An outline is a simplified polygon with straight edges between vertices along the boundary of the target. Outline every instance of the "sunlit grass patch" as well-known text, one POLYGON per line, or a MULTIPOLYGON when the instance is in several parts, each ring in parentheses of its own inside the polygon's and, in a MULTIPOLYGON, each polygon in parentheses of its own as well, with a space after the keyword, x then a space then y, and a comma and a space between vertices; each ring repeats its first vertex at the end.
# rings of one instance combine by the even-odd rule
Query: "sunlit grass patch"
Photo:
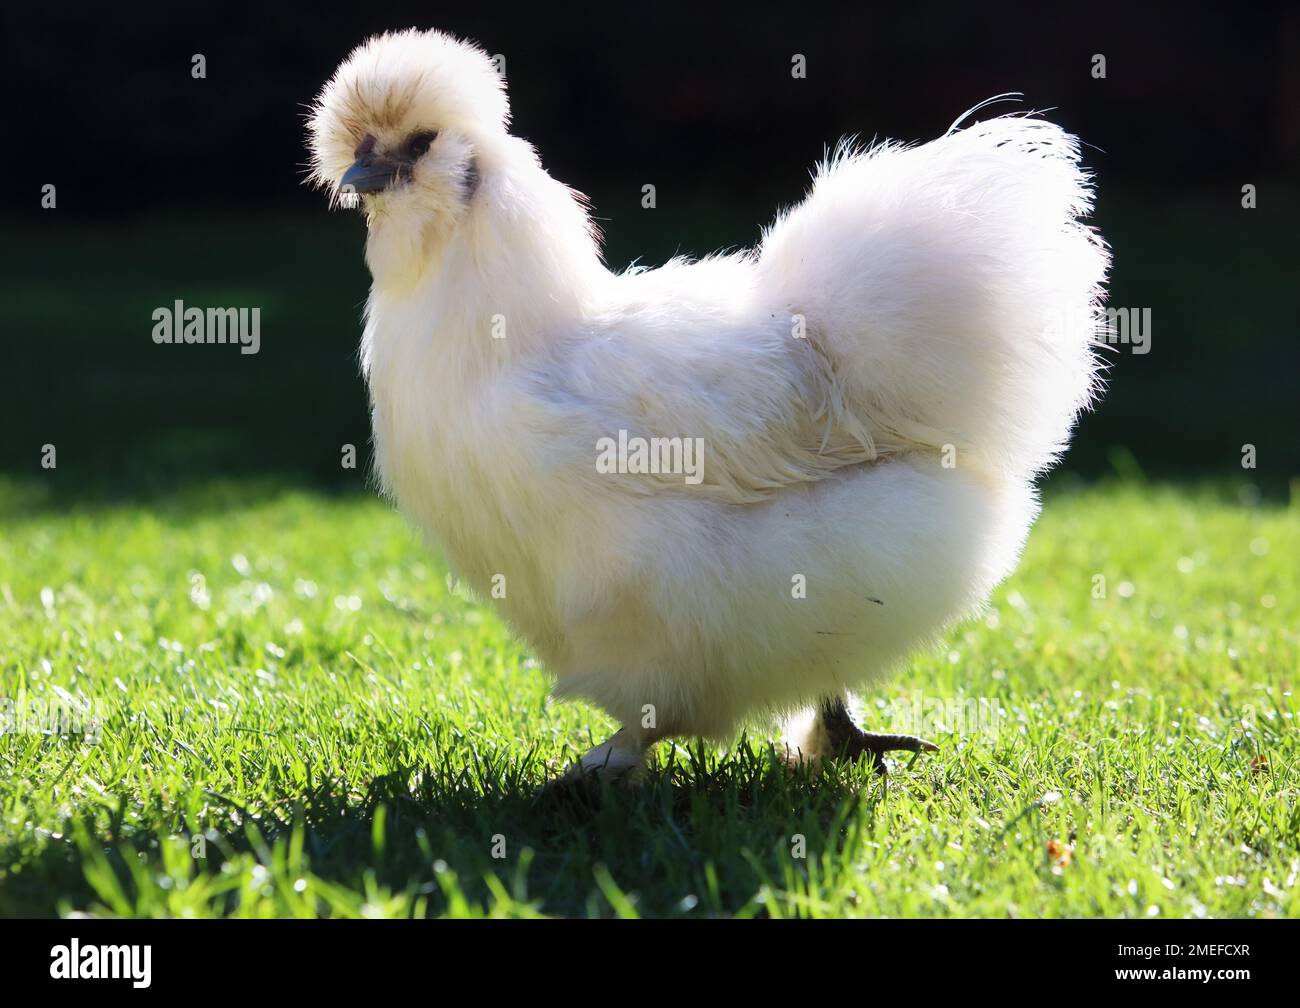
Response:
POLYGON ((402 916, 431 914, 1296 916, 1300 842, 1294 685, 1300 652, 1300 510, 1206 493, 1130 485, 1052 495, 1019 569, 984 616, 960 627, 861 705, 863 720, 882 731, 920 717, 942 752, 895 763, 887 792, 863 766, 793 774, 774 760, 767 726, 756 725, 729 747, 661 746, 651 779, 637 792, 608 791, 589 804, 538 801, 535 788, 612 726, 593 709, 547 702, 548 679, 493 615, 490 602, 469 599, 383 502, 233 486, 187 491, 156 503, 46 512, 14 485, 0 493, 0 668, 9 730, 0 739, 0 912, 7 914, 402 916))

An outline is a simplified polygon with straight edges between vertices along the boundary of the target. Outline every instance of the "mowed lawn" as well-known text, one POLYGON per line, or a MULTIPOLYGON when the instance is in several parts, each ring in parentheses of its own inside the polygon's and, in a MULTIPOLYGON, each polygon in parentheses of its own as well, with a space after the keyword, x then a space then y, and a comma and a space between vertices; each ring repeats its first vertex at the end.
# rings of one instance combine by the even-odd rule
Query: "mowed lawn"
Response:
POLYGON ((1300 502, 1240 500, 1233 492, 1119 484, 1051 493, 1020 570, 998 591, 986 616, 958 628, 863 702, 864 721, 881 730, 923 728, 943 751, 894 761, 887 790, 865 766, 791 772, 773 757, 770 725, 756 724, 730 746, 664 745, 644 787, 572 801, 536 797, 537 788, 612 726, 597 710, 548 701, 548 678, 483 601, 467 597, 385 503, 365 496, 327 497, 253 482, 194 488, 138 505, 49 506, 29 484, 0 486, 0 668, 6 732, 0 739, 0 913, 170 916, 655 915, 1112 917, 1293 916, 1300 914, 1300 813, 1295 688, 1300 657, 1300 502))

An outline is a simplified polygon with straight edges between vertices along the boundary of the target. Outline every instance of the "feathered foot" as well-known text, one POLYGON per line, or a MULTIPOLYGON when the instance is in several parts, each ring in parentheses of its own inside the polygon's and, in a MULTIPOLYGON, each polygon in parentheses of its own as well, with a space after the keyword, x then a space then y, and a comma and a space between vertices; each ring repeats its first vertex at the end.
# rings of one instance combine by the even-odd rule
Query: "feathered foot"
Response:
POLYGON ((898 750, 915 752, 938 751, 938 745, 915 736, 865 732, 855 724, 842 697, 823 699, 810 718, 806 716, 786 733, 786 758, 794 763, 803 762, 815 763, 823 759, 840 759, 855 761, 864 755, 870 755, 877 775, 887 776, 884 752, 898 750))
POLYGON ((539 797, 550 799, 575 798, 589 799, 599 793, 600 782, 604 780, 616 786, 632 787, 639 783, 643 776, 648 745, 645 739, 626 729, 621 729, 604 742, 588 751, 561 776, 545 784, 539 792, 539 797))

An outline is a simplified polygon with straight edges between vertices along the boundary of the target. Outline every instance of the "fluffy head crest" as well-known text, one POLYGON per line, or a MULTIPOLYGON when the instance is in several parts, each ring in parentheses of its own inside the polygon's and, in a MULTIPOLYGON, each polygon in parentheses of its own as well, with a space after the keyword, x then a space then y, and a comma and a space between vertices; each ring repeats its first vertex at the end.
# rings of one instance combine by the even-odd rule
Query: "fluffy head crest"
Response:
POLYGON ((367 135, 397 134, 415 126, 436 130, 457 129, 471 136, 505 131, 510 119, 504 81, 487 53, 473 44, 435 30, 409 29, 373 36, 354 49, 323 88, 308 116, 313 180, 319 185, 333 185, 353 161, 354 151, 367 135))

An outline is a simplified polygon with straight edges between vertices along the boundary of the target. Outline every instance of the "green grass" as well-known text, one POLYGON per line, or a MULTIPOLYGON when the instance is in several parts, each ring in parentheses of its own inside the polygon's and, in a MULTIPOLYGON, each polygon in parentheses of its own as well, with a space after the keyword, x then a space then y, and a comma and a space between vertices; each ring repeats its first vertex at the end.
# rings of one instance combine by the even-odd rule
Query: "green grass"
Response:
POLYGON ((919 725, 942 745, 941 753, 895 764, 886 792, 866 767, 834 767, 821 777, 786 770, 774 760, 763 724, 729 747, 661 746, 658 769, 640 791, 606 791, 590 804, 538 801, 534 789, 611 726, 596 710, 547 702, 548 679, 484 604, 465 597, 383 502, 240 484, 182 490, 150 504, 57 507, 25 485, 0 484, 0 670, 12 730, 0 737, 0 913, 177 916, 623 915, 1290 916, 1300 915, 1300 812, 1294 686, 1300 655, 1300 515, 1295 504, 1241 503, 1226 493, 1132 485, 1053 493, 1020 569, 996 595, 987 618, 961 626, 864 703, 872 727, 918 728, 899 713, 948 701, 984 705, 977 723, 919 725), (15 720, 47 703, 89 706, 103 720, 87 735, 15 720), (1067 864, 1049 855, 1050 842, 1074 846, 1067 864), (1094 575, 1106 577, 1105 598, 1094 598, 1094 575))

